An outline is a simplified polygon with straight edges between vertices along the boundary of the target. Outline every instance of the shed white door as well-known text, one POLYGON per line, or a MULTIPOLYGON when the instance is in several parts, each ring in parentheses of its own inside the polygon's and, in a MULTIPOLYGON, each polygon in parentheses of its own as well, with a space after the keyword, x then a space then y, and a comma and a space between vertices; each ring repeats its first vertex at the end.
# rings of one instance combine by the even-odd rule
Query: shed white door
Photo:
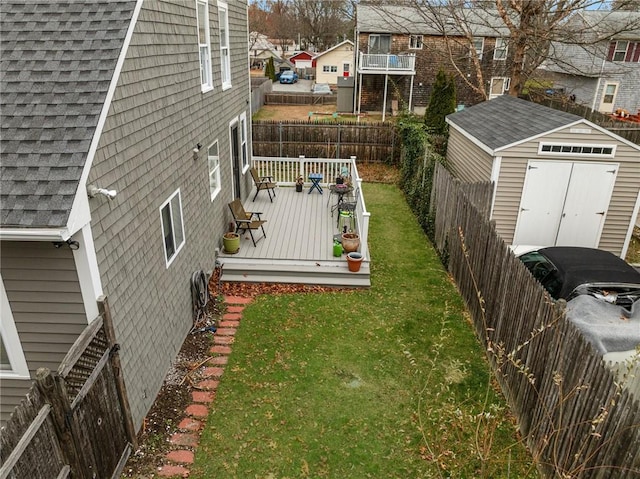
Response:
POLYGON ((600 163, 582 163, 566 161, 532 161, 528 165, 513 243, 545 246, 562 245, 597 247, 616 178, 617 165, 600 163))

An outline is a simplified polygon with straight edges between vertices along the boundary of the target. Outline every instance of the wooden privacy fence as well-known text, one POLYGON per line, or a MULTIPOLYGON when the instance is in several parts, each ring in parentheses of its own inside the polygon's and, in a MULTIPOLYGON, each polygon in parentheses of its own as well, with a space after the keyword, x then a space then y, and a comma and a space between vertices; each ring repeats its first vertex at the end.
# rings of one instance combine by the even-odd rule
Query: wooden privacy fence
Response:
POLYGON ((118 476, 137 441, 121 372, 118 350, 106 299, 99 300, 100 316, 89 325, 78 338, 54 374, 44 367, 38 370, 35 383, 25 399, 15 410, 2 431, 0 442, 0 478, 23 479, 48 478, 109 478, 118 476))
POLYGON ((265 95, 264 103, 268 105, 333 105, 337 104, 337 95, 333 94, 326 94, 300 93, 270 92, 265 95))
POLYGON ((471 313, 477 334, 486 349, 499 383, 518 420, 520 430, 541 471, 549 477, 638 479, 640 472, 640 403, 627 389, 615 382, 613 374, 575 326, 566 319, 562 302, 555 303, 548 298, 543 289, 497 234, 485 211, 480 211, 467 195, 459 181, 455 179, 440 165, 436 165, 431 208, 435 216, 436 246, 442 254, 446 245, 449 269, 471 313))
POLYGON ((252 147, 254 156, 281 157, 296 157, 303 155, 308 157, 345 158, 353 156, 364 162, 387 162, 396 163, 399 158, 399 145, 393 125, 381 122, 361 123, 318 123, 306 121, 276 121, 261 120, 252 122, 252 147))

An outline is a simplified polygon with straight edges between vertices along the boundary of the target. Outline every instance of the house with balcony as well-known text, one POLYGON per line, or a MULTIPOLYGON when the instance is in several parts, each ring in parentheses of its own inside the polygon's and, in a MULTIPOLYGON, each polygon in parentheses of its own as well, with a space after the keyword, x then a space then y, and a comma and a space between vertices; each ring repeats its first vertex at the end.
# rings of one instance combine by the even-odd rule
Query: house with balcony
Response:
POLYGON ((550 50, 551 54, 548 60, 544 62, 539 71, 545 78, 552 80, 554 89, 561 90, 577 102, 603 113, 610 114, 621 108, 634 115, 640 113, 640 12, 620 11, 581 11, 570 21, 576 25, 575 31, 580 32, 580 41, 570 45, 554 43, 550 50))
POLYGON ((447 17, 445 10, 438 11, 408 6, 387 6, 359 4, 357 8, 356 41, 357 61, 357 111, 382 111, 383 116, 398 108, 422 114, 427 106, 437 72, 441 68, 455 76, 458 103, 468 105, 499 96, 508 91, 509 79, 506 66, 509 55, 509 32, 497 15, 475 9, 463 9, 459 15, 465 15, 470 32, 462 31, 453 19, 447 17), (478 70, 482 73, 482 86, 476 84, 478 70))
POLYGON ((116 1, 90 0, 3 0, 0 18, 0 81, 2 112, 0 127, 0 328, 0 420, 4 423, 29 389, 38 367, 55 371, 82 331, 99 317, 97 299, 106 295, 111 311, 133 423, 139 429, 193 323, 191 281, 194 272, 212 270, 222 234, 227 231, 230 218, 228 203, 236 197, 247 198, 253 184, 249 171, 251 160, 246 1, 194 0, 190 2, 127 0, 116 1))

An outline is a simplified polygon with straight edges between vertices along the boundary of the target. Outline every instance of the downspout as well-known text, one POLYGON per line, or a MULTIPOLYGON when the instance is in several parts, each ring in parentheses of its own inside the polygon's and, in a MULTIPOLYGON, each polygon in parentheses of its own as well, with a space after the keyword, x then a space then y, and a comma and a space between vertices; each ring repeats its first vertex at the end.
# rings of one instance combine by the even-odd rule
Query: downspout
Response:
MULTIPOLYGON (((591 109, 595 111, 596 109, 596 102, 601 82, 605 64, 607 58, 607 54, 603 58, 597 83, 594 95, 592 104, 591 109)), ((611 39, 609 39, 609 44, 611 43, 611 39)))

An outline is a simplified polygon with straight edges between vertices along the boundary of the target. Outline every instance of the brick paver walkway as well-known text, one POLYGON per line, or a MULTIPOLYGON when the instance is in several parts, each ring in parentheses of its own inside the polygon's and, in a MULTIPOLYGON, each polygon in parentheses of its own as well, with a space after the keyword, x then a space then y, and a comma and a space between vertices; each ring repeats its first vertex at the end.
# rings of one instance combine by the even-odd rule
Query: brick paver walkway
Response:
POLYGON ((192 392, 192 403, 185 409, 185 416, 178 425, 178 431, 173 434, 170 439, 173 448, 165 457, 165 464, 159 467, 158 474, 162 477, 178 477, 187 478, 190 473, 189 468, 194 460, 194 453, 199 444, 200 434, 212 403, 215 399, 215 395, 220 379, 223 375, 228 358, 232 351, 232 347, 236 332, 239 326, 244 307, 251 302, 251 298, 227 296, 225 300, 227 314, 223 316, 214 335, 213 345, 210 349, 211 358, 207 363, 202 375, 202 380, 196 385, 196 390, 192 392))

